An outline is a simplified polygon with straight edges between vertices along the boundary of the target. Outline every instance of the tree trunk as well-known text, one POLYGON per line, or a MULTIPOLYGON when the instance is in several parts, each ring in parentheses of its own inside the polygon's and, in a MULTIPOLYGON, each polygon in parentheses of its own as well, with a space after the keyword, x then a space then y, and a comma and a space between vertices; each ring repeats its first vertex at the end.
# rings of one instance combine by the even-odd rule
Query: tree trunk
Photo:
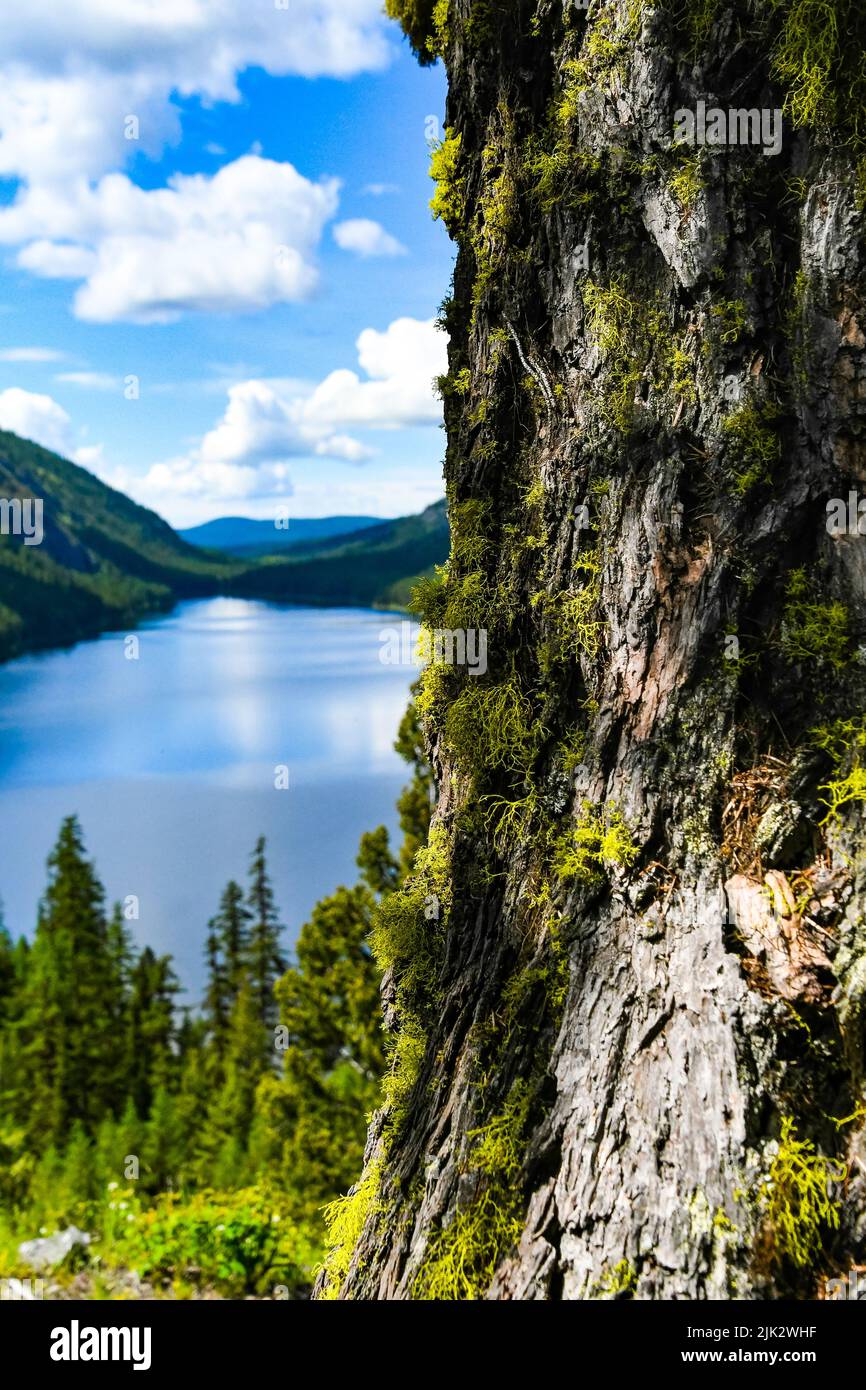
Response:
POLYGON ((351 1202, 357 1226, 339 1274, 325 1274, 321 1287, 339 1298, 808 1298, 864 1256, 863 1002, 866 980, 864 538, 858 531, 858 487, 866 482, 861 129, 865 21, 854 5, 836 5, 837 36, 813 0, 683 3, 451 0, 450 7, 413 5, 412 42, 440 47, 450 78, 447 139, 434 157, 437 210, 459 244, 453 296, 442 310, 451 344, 445 395, 452 553, 447 576, 422 596, 430 627, 487 631, 489 671, 432 666, 419 695, 440 792, 429 851, 376 932, 394 1051, 386 1103, 370 1130, 365 1178, 351 1202))

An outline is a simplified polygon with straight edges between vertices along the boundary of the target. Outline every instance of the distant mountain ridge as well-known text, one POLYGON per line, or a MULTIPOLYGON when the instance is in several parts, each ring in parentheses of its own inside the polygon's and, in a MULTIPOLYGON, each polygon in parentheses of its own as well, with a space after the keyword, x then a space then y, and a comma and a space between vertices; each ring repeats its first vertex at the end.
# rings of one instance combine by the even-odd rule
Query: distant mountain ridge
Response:
POLYGON ((180 530, 177 534, 190 545, 234 555, 250 555, 265 554, 298 547, 307 543, 335 539, 381 523, 382 518, 362 516, 333 516, 321 518, 290 518, 285 529, 278 528, 274 521, 232 516, 216 519, 197 526, 180 530))
POLYGON ((362 524, 347 534, 299 537, 288 553, 258 557, 191 545, 155 513, 139 505, 80 466, 10 432, 0 431, 0 499, 42 499, 44 536, 40 545, 25 545, 21 536, 0 534, 0 662, 32 650, 61 646, 134 625, 149 612, 169 609, 178 599, 222 593, 299 604, 405 607, 414 581, 447 558, 449 543, 445 502, 436 503, 418 516, 386 521, 363 517, 324 518, 326 522, 362 524))
POLYGON ((447 560, 450 544, 446 505, 444 498, 414 516, 379 522, 336 542, 310 543, 285 559, 271 556, 236 579, 232 592, 305 604, 355 604, 374 607, 406 607, 414 582, 447 560))

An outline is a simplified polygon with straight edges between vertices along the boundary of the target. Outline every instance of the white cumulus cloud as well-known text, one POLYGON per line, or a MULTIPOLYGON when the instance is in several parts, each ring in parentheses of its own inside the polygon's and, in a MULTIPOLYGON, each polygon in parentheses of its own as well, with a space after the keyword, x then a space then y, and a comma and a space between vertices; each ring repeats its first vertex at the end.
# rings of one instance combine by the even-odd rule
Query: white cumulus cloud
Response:
POLYGON ((33 0, 27 5, 8 3, 0 6, 0 173, 37 183, 97 178, 141 148, 152 156, 180 135, 180 118, 172 97, 200 97, 205 103, 238 101, 237 75, 255 66, 273 75, 348 77, 366 71, 382 70, 394 52, 378 0, 248 0, 86 0, 58 5, 51 0, 33 0))
POLYGON ((68 456, 72 451, 72 437, 71 420, 67 412, 48 395, 31 392, 12 386, 0 392, 0 429, 8 430, 22 437, 33 441, 52 451, 68 456))
POLYGON ((185 311, 246 311, 309 297, 319 281, 314 257, 325 223, 334 216, 338 202, 337 180, 309 181, 288 164, 246 155, 212 175, 174 175, 166 189, 140 190, 123 174, 109 174, 93 187, 82 182, 73 189, 40 188, 27 190, 14 204, 0 211, 0 244, 25 244, 18 263, 44 277, 85 278, 73 301, 77 317, 91 321, 169 322, 185 311))
POLYGON ((434 392, 433 379, 446 370, 446 339, 433 322, 400 318, 383 331, 366 329, 357 338, 358 363, 365 377, 345 368, 334 372, 317 385, 254 379, 235 383, 229 388, 224 414, 190 454, 155 464, 142 479, 112 479, 116 485, 129 489, 138 500, 161 511, 165 498, 240 500, 287 494, 293 489, 288 460, 330 458, 359 465, 375 455, 376 450, 346 431, 348 427, 367 430, 437 425, 441 419, 441 405, 434 392))
POLYGON ((369 219, 351 219, 334 224, 333 235, 337 244, 341 249, 352 252, 362 257, 393 257, 407 254, 406 248, 377 222, 369 219))

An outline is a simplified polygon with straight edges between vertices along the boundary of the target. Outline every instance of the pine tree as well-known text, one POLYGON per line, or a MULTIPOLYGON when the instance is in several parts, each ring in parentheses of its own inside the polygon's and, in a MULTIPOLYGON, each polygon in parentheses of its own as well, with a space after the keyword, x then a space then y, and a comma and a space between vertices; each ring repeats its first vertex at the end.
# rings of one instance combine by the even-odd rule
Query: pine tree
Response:
POLYGON ((215 936, 223 962, 227 989, 227 997, 231 1006, 235 1001, 246 973, 249 947, 249 928, 250 914, 245 906, 243 890, 233 879, 227 885, 222 895, 217 915, 210 924, 210 931, 215 936))
POLYGON ((168 956, 157 957, 149 947, 145 947, 133 968, 129 1011, 130 1049, 129 1093, 134 1101, 138 1115, 143 1119, 149 1114, 155 1091, 169 1084, 176 1073, 174 999, 179 987, 168 956))
POLYGON ((267 871, 265 855, 265 840, 262 836, 256 843, 250 869, 250 889, 248 899, 251 921, 248 950, 249 977, 254 1005, 264 1029, 271 1030, 276 1022, 278 1012, 274 994, 274 984, 287 966, 280 950, 279 940, 283 929, 275 906, 273 890, 267 871))
POLYGON ((384 1063, 379 1000, 379 973, 366 942, 375 900, 364 886, 338 889, 334 895, 317 903, 297 942, 297 965, 289 969, 277 984, 281 1021, 289 1034, 283 1078, 265 1077, 258 1098, 261 1125, 257 1127, 257 1143, 276 1157, 284 1184, 296 1193, 300 1208, 310 1213, 350 1184, 362 1158, 366 1115, 376 1106, 384 1063))
POLYGON ((206 940, 205 953, 207 973, 207 985, 203 1006, 208 1038, 216 1058, 221 1059, 224 1054, 231 1002, 231 994, 227 969, 222 952, 222 945, 217 919, 211 919, 206 940))
POLYGON ((63 821, 56 845, 48 861, 49 883, 40 908, 34 943, 30 953, 23 996, 21 1027, 26 1085, 26 1118, 30 1131, 44 1140, 60 1140, 77 1119, 91 1131, 116 1100, 118 1038, 117 1021, 122 1011, 104 912, 104 893, 91 864, 85 858, 80 826, 74 816, 63 821))

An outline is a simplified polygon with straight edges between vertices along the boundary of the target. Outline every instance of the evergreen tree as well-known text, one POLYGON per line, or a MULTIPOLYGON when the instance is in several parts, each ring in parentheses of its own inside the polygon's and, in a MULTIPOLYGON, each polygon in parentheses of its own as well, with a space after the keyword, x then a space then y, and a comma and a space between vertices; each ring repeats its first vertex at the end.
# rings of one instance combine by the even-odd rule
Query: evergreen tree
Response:
POLYGON ((207 982, 203 1011, 209 1042, 218 1061, 224 1056, 231 1003, 231 994, 228 973, 222 951, 221 935, 217 919, 211 919, 206 940, 205 955, 207 974, 207 982))
POLYGON ((280 1167, 283 1182, 296 1193, 300 1208, 310 1213, 352 1181, 362 1159, 366 1116, 376 1106, 384 1063, 379 998, 379 973, 366 942, 375 900, 365 887, 339 888, 335 894, 317 903, 297 942, 297 965, 289 969, 276 985, 282 1021, 289 1037, 283 1078, 264 1077, 258 1099, 261 1124, 257 1126, 256 1141, 280 1167))
POLYGON ((32 1134, 49 1141, 61 1139, 77 1119, 91 1131, 116 1100, 118 1038, 116 1030, 122 1007, 104 912, 104 895, 91 864, 86 860, 80 828, 75 816, 63 821, 56 845, 48 861, 49 883, 40 908, 34 943, 29 958, 23 994, 21 1024, 27 1122, 32 1134))
POLYGON ((210 924, 210 931, 217 941, 225 973, 227 996, 230 1008, 234 1003, 246 973, 249 944, 249 927, 250 915, 244 903, 244 895, 240 886, 233 879, 227 885, 222 895, 217 915, 210 924))
POLYGON ((240 1181, 239 1155, 245 1152, 254 1114, 257 1087, 268 1064, 263 1058, 263 1028, 250 984, 246 980, 241 987, 233 1007, 228 1029, 223 1083, 210 1104, 202 1146, 205 1159, 205 1181, 216 1186, 218 1168, 224 1175, 228 1172, 226 1154, 233 1155, 231 1162, 236 1181, 240 1181))
POLYGON ((248 950, 249 979, 254 1005, 264 1029, 270 1031, 276 1022, 278 1012, 274 994, 274 984, 286 967, 286 962, 280 951, 280 936, 283 931, 275 905, 273 890, 267 871, 265 855, 265 840, 262 836, 256 843, 250 869, 250 889, 248 899, 251 922, 248 950))
POLYGON ((356 861, 361 871, 363 880, 373 892, 380 895, 393 891, 399 884, 400 866, 390 853, 389 836, 386 826, 380 826, 374 831, 366 833, 362 836, 356 861))
POLYGON ((14 947, 4 922, 2 905, 0 901, 0 1027, 10 1013, 16 983, 15 956, 14 947))
POLYGON ((174 999, 179 987, 168 956, 157 957, 149 947, 145 947, 133 968, 129 1011, 130 1051, 129 1091, 140 1117, 145 1118, 149 1113, 156 1089, 169 1084, 176 1071, 174 999))

